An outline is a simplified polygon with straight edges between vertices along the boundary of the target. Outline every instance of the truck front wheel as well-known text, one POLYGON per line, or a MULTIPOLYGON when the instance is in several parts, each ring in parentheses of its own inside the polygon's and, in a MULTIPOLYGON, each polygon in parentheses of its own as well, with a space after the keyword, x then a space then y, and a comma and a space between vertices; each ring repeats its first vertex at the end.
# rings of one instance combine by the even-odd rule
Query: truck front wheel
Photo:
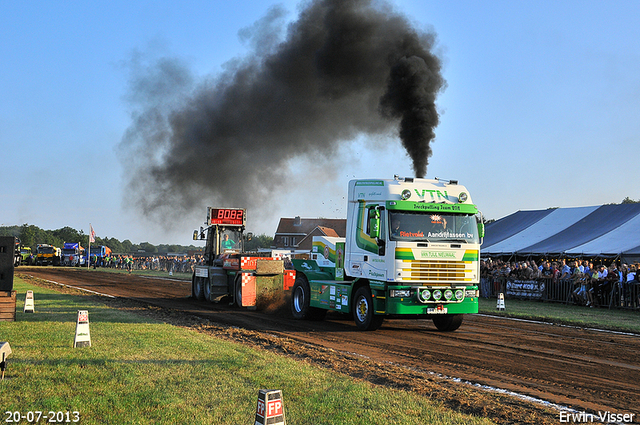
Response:
POLYGON ((457 330, 461 326, 463 319, 463 314, 456 314, 454 315, 447 315, 437 316, 433 317, 433 321, 436 327, 439 331, 446 332, 451 332, 457 330))
POLYGON ((327 310, 311 307, 310 304, 310 286, 305 276, 301 274, 297 274, 295 282, 292 290, 291 303, 291 311, 294 318, 301 320, 322 320, 326 314, 327 310))
POLYGON ((355 293, 353 311, 354 320, 358 329, 365 331, 372 331, 377 329, 383 324, 384 317, 379 315, 375 315, 373 309, 372 295, 370 290, 366 285, 358 289, 355 293))

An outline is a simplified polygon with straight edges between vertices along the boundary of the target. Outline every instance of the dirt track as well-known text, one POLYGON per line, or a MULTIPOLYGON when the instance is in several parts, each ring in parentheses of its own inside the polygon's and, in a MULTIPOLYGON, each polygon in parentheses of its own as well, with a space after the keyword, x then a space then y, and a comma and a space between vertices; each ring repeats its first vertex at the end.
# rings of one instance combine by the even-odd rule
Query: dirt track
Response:
POLYGON ((640 419, 640 336, 618 334, 477 315, 467 315, 461 328, 453 333, 439 333, 429 320, 388 320, 377 332, 358 332, 350 318, 329 315, 326 320, 319 322, 295 321, 284 312, 259 313, 190 299, 190 284, 186 282, 71 269, 24 267, 16 271, 23 279, 32 276, 162 307, 154 311, 168 321, 189 317, 183 325, 285 354, 376 383, 418 392, 438 400, 451 407, 491 418, 500 423, 559 423, 558 413, 543 406, 483 391, 440 378, 437 374, 512 391, 578 410, 594 412, 634 413, 636 422, 640 419))

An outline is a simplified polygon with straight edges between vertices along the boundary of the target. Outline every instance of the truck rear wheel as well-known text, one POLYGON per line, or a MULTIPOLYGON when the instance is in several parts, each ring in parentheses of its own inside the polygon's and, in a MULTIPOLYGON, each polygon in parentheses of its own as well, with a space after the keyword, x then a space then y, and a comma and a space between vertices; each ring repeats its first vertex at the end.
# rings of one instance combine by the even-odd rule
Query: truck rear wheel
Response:
POLYGON ((194 297, 198 300, 203 300, 205 299, 204 294, 204 279, 200 277, 194 277, 193 282, 193 293, 194 297))
POLYGON ((436 316, 432 319, 436 327, 439 331, 446 332, 451 332, 457 330, 461 326, 463 319, 463 314, 456 314, 454 315, 448 315, 436 316))
POLYGON ((301 274, 297 274, 292 291, 291 300, 291 311, 294 318, 300 320, 321 320, 325 317, 327 310, 316 308, 310 306, 310 286, 306 277, 301 274))
POLYGON ((382 324, 384 320, 384 317, 379 315, 375 315, 373 309, 372 295, 370 290, 366 285, 356 290, 354 298, 353 313, 354 320, 358 329, 365 331, 372 331, 378 329, 382 324))

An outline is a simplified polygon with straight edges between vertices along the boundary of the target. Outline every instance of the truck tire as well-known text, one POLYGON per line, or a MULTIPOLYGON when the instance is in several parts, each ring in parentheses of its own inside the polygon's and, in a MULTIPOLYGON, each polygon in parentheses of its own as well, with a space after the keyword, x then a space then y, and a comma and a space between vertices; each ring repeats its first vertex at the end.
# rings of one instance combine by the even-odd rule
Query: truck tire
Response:
POLYGON ((236 305, 241 308, 243 307, 242 302, 242 281, 241 274, 238 274, 235 279, 234 286, 234 300, 236 305))
POLYGON ((203 300, 205 299, 204 294, 204 279, 200 277, 195 277, 193 280, 193 293, 194 297, 198 300, 203 300))
POLYGON ((456 314, 454 315, 448 315, 436 316, 432 319, 437 329, 442 332, 451 332, 457 330, 461 326, 463 319, 463 314, 456 314))
POLYGON ((211 285, 209 285, 208 279, 199 278, 203 280, 202 285, 202 296, 205 300, 209 301, 213 301, 211 299, 211 285))
POLYGON ((353 313, 354 320, 358 329, 364 331, 372 331, 378 329, 382 324, 384 320, 384 317, 379 315, 375 315, 373 306, 371 290, 366 286, 362 286, 356 290, 354 298, 353 313))
POLYGON ((313 307, 310 306, 310 286, 306 277, 306 276, 297 273, 294 285, 292 289, 291 302, 291 311, 294 318, 300 320, 323 320, 326 314, 327 310, 313 307))

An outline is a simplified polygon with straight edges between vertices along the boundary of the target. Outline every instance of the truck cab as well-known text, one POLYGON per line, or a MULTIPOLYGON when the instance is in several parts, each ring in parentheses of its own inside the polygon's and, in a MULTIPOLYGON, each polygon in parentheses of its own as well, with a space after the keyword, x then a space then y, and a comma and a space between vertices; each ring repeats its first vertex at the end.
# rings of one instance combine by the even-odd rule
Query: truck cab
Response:
POLYGON ((21 259, 21 263, 24 264, 28 265, 32 265, 32 251, 30 247, 21 246, 20 251, 21 259))
POLYGON ((86 260, 85 249, 78 243, 69 243, 65 242, 61 251, 62 255, 61 264, 65 266, 73 266, 78 267, 86 264, 86 260))
MULTIPOLYGON (((292 297, 292 313, 299 318, 322 315, 318 310, 333 310, 352 313, 358 329, 373 330, 380 326, 385 317, 407 316, 432 318, 438 330, 449 331, 457 329, 462 322, 462 314, 478 312, 479 252, 484 230, 481 217, 466 188, 455 181, 432 180, 408 178, 353 180, 349 182, 346 237, 342 240, 332 241, 327 252, 335 251, 335 266, 331 268, 313 261, 294 261, 300 283, 294 290, 292 297)), ((320 241, 317 249, 323 249, 320 241)))
POLYGON ((38 244, 36 248, 36 265, 52 265, 56 266, 60 265, 61 257, 61 252, 60 248, 47 244, 38 244))

